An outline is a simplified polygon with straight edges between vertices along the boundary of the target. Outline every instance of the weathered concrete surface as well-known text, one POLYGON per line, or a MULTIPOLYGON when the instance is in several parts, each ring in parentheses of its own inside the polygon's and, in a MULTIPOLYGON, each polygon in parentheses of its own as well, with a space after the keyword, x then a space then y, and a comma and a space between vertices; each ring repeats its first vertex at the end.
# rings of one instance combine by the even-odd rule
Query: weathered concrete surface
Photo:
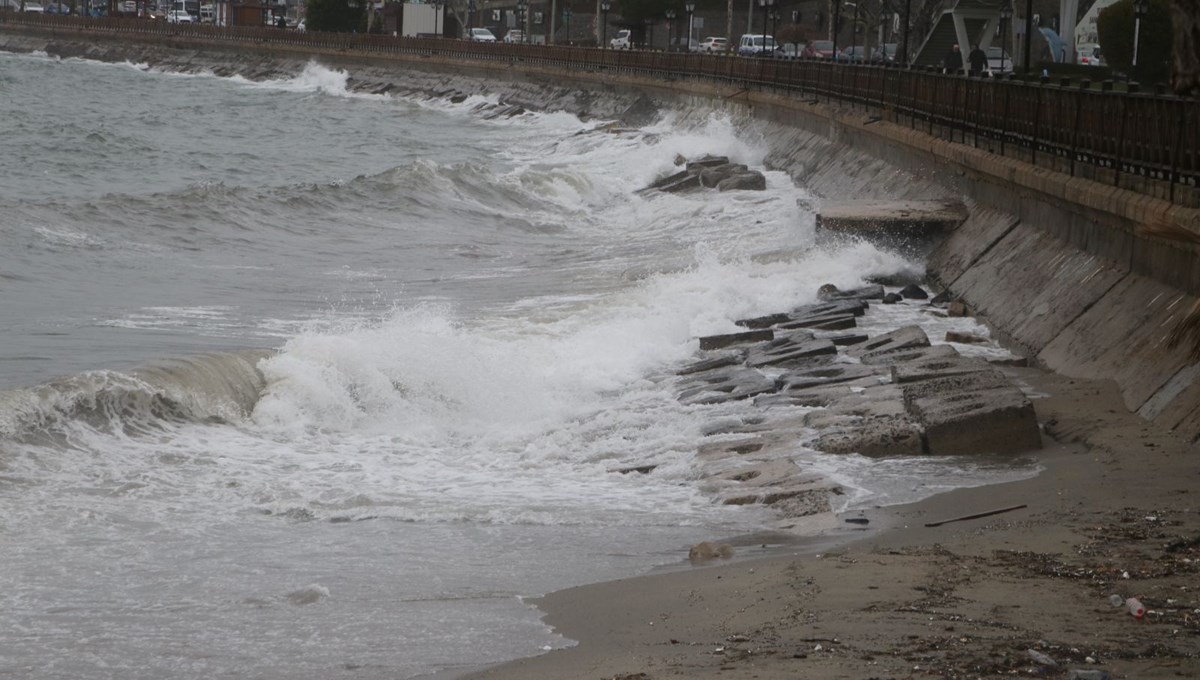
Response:
POLYGON ((780 337, 768 343, 751 347, 747 357, 747 365, 756 368, 771 366, 783 366, 804 364, 823 357, 827 360, 837 353, 837 348, 832 341, 823 339, 814 339, 811 334, 802 331, 795 334, 780 337))
POLYGON ((893 374, 907 378, 902 385, 906 410, 924 429, 925 452, 934 455, 957 455, 981 453, 1015 453, 1041 447, 1040 433, 1033 405, 1027 397, 1000 372, 981 360, 961 358, 945 363, 945 374, 933 369, 943 360, 919 361, 903 366, 893 366, 893 374))
POLYGON ((925 452, 923 427, 906 416, 882 416, 868 419, 861 419, 842 428, 835 428, 831 431, 823 433, 810 445, 819 450, 829 453, 847 454, 854 453, 865 456, 916 456, 925 452))
POLYGON ((1028 354, 1037 354, 1085 310, 1097 302, 1125 274, 1099 257, 1067 248, 1051 237, 1033 229, 1018 229, 1010 232, 958 279, 951 290, 963 298, 975 311, 1028 354))
POLYGON ((896 352, 926 347, 930 347, 930 342, 924 331, 918 326, 908 326, 886 334, 872 338, 851 348, 848 355, 867 360, 874 359, 881 359, 896 352))
POLYGON ((823 201, 816 217, 817 228, 839 233, 867 236, 877 235, 927 237, 951 231, 960 225, 968 216, 967 210, 961 201, 949 199, 936 200, 919 200, 893 201, 883 200, 823 201))
POLYGON ((930 255, 927 268, 944 287, 952 287, 960 276, 985 253, 1012 230, 1020 222, 1016 216, 993 208, 975 205, 964 223, 954 231, 954 238, 945 239, 930 255))
POLYGON ((769 328, 736 333, 702 337, 698 341, 701 350, 711 350, 724 348, 739 344, 746 344, 774 340, 774 332, 769 328))
MULTIPOLYGON (((1173 378, 1192 364, 1183 348, 1167 348, 1167 337, 1174 324, 1186 313, 1195 300, 1163 285, 1140 277, 1132 276, 1126 278, 1077 318, 1038 354, 1038 359, 1048 367, 1069 376, 1087 377, 1110 376, 1120 384, 1124 399, 1130 410, 1137 411, 1173 378)), ((1181 392, 1183 385, 1176 385, 1174 391, 1181 392)))

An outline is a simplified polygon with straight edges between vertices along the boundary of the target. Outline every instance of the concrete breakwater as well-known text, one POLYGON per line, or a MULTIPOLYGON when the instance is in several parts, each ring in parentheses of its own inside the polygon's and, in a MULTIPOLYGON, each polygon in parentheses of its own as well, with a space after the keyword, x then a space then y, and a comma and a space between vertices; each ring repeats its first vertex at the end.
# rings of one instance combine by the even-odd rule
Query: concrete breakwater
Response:
POLYGON ((544 67, 523 69, 474 63, 466 66, 445 59, 292 52, 275 45, 258 51, 195 43, 138 44, 133 36, 40 34, 34 28, 0 27, 0 49, 143 63, 179 70, 203 70, 258 79, 297 73, 310 58, 350 71, 353 87, 370 92, 422 93, 444 96, 489 92, 516 107, 565 110, 588 116, 620 119, 631 126, 650 121, 661 107, 702 115, 717 109, 768 131, 768 165, 788 172, 821 199, 958 200, 968 207, 968 220, 948 235, 929 260, 930 280, 961 298, 1004 339, 1036 363, 1069 376, 1111 378, 1120 386, 1126 406, 1164 430, 1177 430, 1191 441, 1200 440, 1200 367, 1189 360, 1186 348, 1168 346, 1168 335, 1193 306, 1200 291, 1200 214, 1195 210, 1025 164, 899 126, 874 113, 706 83, 677 82, 605 73, 560 72, 544 67))

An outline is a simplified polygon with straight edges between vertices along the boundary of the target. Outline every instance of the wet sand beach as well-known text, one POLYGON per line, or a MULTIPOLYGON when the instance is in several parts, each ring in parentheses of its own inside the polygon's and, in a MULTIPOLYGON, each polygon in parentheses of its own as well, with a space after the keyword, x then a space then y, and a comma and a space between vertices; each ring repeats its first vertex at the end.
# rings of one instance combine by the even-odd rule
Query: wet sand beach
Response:
POLYGON ((1072 380, 1030 368, 1013 373, 1047 397, 1035 401, 1047 445, 1038 457, 1045 470, 1035 478, 1007 484, 954 491, 915 504, 867 512, 875 531, 839 549, 685 569, 562 591, 535 601, 558 632, 579 641, 578 646, 479 672, 472 678, 638 679, 673 678, 772 678, 1069 677, 1073 670, 1101 670, 1116 678, 1200 677, 1200 517, 1197 513, 1196 448, 1126 412, 1111 382, 1072 380), (1029 507, 989 517, 926 528, 925 523, 1021 504, 1029 507), (1141 621, 1108 601, 1111 595, 1139 598, 1148 611, 1141 621))

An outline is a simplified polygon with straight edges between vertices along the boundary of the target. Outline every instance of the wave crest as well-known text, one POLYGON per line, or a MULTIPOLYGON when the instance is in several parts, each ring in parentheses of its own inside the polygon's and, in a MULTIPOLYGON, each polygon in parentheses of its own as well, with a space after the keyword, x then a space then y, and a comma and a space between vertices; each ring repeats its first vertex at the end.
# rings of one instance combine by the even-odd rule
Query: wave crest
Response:
POLYGON ((241 351, 161 360, 147 364, 127 373, 112 371, 90 371, 49 382, 35 387, 0 392, 0 438, 18 439, 65 436, 72 428, 82 425, 93 429, 130 435, 157 429, 169 422, 232 421, 246 417, 257 402, 265 382, 256 364, 272 353, 264 350, 241 351))

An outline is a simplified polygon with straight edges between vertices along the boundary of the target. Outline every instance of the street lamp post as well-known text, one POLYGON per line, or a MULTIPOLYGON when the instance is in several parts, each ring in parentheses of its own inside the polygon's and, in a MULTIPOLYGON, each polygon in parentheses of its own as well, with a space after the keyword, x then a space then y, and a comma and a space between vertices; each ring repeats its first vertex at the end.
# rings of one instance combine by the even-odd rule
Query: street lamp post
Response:
POLYGON ((1031 68, 1031 54, 1032 32, 1033 28, 1032 19, 1033 15, 1032 8, 1033 0, 1027 0, 1025 11, 1025 25, 1023 65, 1023 72, 1029 75, 1031 68))
POLYGON ((763 10, 763 36, 764 34, 763 49, 765 53, 766 45, 765 36, 768 30, 768 18, 769 8, 773 7, 775 0, 759 0, 759 3, 763 10))
POLYGON ((772 39, 772 47, 775 48, 776 46, 774 37, 777 32, 777 27, 779 16, 779 11, 777 7, 772 7, 770 12, 771 26, 771 31, 770 35, 772 39))
POLYGON ((1133 46, 1132 63, 1131 61, 1132 71, 1136 71, 1138 61, 1140 30, 1140 25, 1142 18, 1148 14, 1149 8, 1149 0, 1134 0, 1135 22, 1135 28, 1133 46))
POLYGON ((675 9, 667 9, 665 13, 667 21, 668 34, 667 47, 667 51, 670 53, 673 33, 673 25, 676 14, 675 9))
POLYGON ((880 61, 886 64, 888 60, 887 47, 888 27, 892 20, 893 15, 889 8, 882 8, 879 14, 880 23, 879 48, 879 57, 880 61))
POLYGON ((848 3, 854 6, 854 12, 852 30, 852 38, 851 55, 850 55, 852 62, 855 58, 855 52, 857 47, 859 23, 859 8, 860 2, 848 3))
POLYGON ((518 22, 521 32, 521 42, 524 43, 528 39, 525 31, 528 6, 527 0, 518 0, 518 22))
POLYGON ((911 0, 905 0, 904 23, 903 52, 903 62, 906 67, 909 65, 909 35, 911 27, 910 18, 911 0))
POLYGON ((476 0, 469 0, 468 5, 468 15, 467 19, 468 21, 467 32, 469 38, 473 27, 473 20, 477 7, 476 0))
POLYGON ((696 7, 696 2, 693 0, 688 0, 685 4, 685 9, 688 14, 688 30, 687 45, 689 52, 691 49, 691 41, 693 37, 694 26, 693 25, 694 12, 696 7))
POLYGON ((1001 31, 1001 57, 999 71, 1004 74, 1006 55, 1007 57, 1007 25, 1010 24, 1013 17, 1013 10, 1010 5, 1006 4, 1000 9, 1001 31))
POLYGON ((840 30, 841 8, 841 0, 834 0, 834 5, 833 20, 832 53, 831 57, 834 61, 838 61, 838 38, 840 30))
POLYGON ((647 40, 646 45, 647 49, 653 49, 653 43, 654 45, 653 36, 654 20, 650 18, 646 18, 644 22, 647 27, 647 40))
POLYGON ((567 44, 571 45, 571 31, 570 26, 571 18, 573 13, 571 7, 568 6, 564 8, 563 13, 565 21, 566 37, 567 44))
POLYGON ((602 0, 601 4, 602 18, 603 23, 602 32, 602 42, 601 46, 603 50, 608 48, 607 35, 607 17, 611 7, 611 2, 608 0, 602 0))

